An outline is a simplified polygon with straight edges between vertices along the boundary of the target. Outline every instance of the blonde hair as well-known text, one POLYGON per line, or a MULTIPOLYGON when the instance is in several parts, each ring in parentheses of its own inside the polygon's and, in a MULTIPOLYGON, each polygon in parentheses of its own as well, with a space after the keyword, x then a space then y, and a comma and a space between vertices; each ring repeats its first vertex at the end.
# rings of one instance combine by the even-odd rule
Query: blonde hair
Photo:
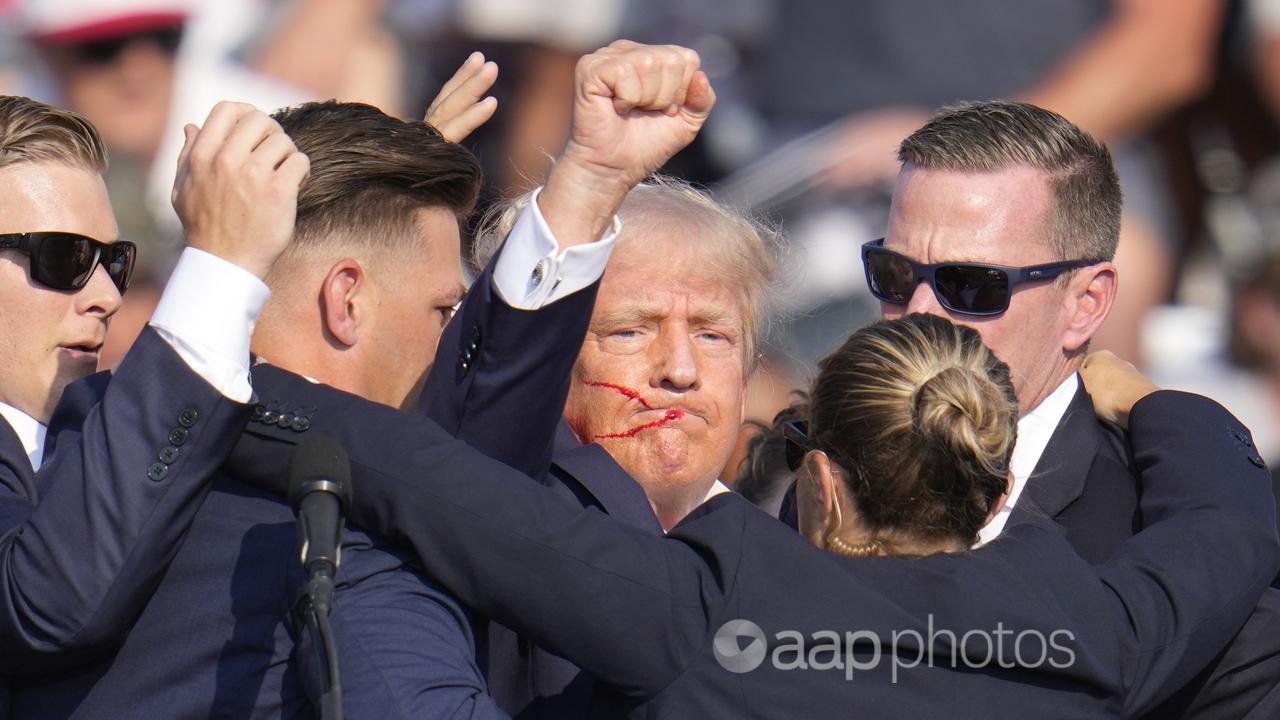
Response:
POLYGON ((924 125, 901 143, 898 156, 903 165, 927 169, 974 173, 994 172, 1014 167, 1029 167, 1046 173, 1053 200, 1045 232, 1050 247, 1059 260, 1091 259, 1113 260, 1119 239, 1122 196, 1117 174, 1108 147, 1057 113, 1025 103, 997 100, 964 103, 943 107, 924 125))
POLYGON ((1018 408, 1008 369, 983 344, 977 332, 935 316, 918 314, 876 323, 854 333, 843 346, 822 360, 810 394, 809 431, 815 447, 825 450, 850 473, 849 490, 873 535, 902 535, 929 542, 957 539, 971 545, 998 498, 1008 490, 1009 463, 1015 442, 1018 408))
MULTIPOLYGON (((630 190, 618 213, 623 227, 617 241, 620 245, 636 238, 670 231, 674 226, 693 243, 701 243, 713 251, 707 273, 733 279, 744 318, 744 347, 749 368, 758 360, 757 347, 773 314, 778 282, 777 259, 783 246, 780 234, 763 221, 720 203, 688 182, 667 176, 656 175, 630 190)), ((472 253, 473 262, 477 268, 485 266, 497 252, 533 195, 528 193, 490 209, 480 223, 472 253)))
POLYGON ((108 161, 106 147, 98 131, 81 115, 24 97, 0 95, 0 168, 23 162, 53 162, 101 173, 106 170, 108 161))

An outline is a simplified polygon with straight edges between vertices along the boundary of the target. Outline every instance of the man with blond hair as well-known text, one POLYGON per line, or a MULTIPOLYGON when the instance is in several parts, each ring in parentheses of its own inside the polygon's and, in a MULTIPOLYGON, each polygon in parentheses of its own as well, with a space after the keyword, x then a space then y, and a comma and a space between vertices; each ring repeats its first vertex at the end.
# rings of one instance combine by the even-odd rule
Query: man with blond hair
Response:
MULTIPOLYGON (((120 239, 101 175, 108 161, 99 133, 81 116, 21 97, 0 96, 0 336, 0 498, 0 674, 36 674, 71 665, 111 649, 135 619, 166 568, 249 410, 248 342, 252 324, 267 295, 262 281, 286 242, 293 215, 282 211, 307 172, 307 163, 275 124, 245 106, 227 108, 218 144, 224 146, 217 177, 206 164, 193 168, 178 196, 186 208, 188 249, 148 329, 114 375, 76 383, 93 374, 111 316, 120 308, 134 262, 135 246, 120 239), (75 396, 87 415, 58 406, 63 395, 75 396), (214 286, 206 276, 211 267, 227 282, 214 286)), ((8 679, 0 689, 0 716, 8 712, 8 679)))

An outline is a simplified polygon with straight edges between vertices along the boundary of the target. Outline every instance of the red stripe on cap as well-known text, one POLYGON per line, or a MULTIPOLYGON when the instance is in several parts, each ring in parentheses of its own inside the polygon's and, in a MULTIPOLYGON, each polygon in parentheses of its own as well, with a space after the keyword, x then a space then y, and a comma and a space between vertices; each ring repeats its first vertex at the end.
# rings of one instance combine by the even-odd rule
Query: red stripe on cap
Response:
POLYGON ((39 42, 58 45, 74 44, 119 37, 142 31, 163 27, 168 27, 183 24, 187 18, 187 13, 171 11, 167 12, 136 13, 68 27, 52 32, 36 32, 31 36, 39 42))

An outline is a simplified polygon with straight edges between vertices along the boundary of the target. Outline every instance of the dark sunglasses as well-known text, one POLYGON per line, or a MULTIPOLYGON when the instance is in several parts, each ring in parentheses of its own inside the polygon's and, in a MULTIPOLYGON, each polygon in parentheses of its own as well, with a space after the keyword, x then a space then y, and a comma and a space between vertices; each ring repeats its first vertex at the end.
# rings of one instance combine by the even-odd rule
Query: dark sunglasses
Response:
POLYGON ((108 244, 83 235, 65 232, 0 233, 0 249, 14 249, 29 254, 32 280, 51 288, 61 290, 78 290, 86 285, 99 263, 103 266, 122 296, 128 288, 136 257, 136 246, 133 242, 119 241, 108 244))
POLYGON ((800 468, 806 455, 811 448, 811 442, 807 433, 807 423, 799 420, 785 421, 783 427, 783 433, 785 444, 785 457, 788 470, 793 473, 800 468))
POLYGON ((1053 279, 1069 271, 1105 261, 1092 259, 1064 261, 1024 267, 1012 267, 988 264, 955 262, 924 264, 883 247, 883 238, 862 245, 862 257, 868 285, 872 294, 881 301, 893 304, 907 304, 919 283, 924 280, 930 284, 939 303, 949 311, 969 315, 984 316, 999 315, 1007 310, 1015 286, 1025 283, 1053 279))
POLYGON ((88 65, 105 65, 115 62, 128 46, 137 42, 148 41, 154 43, 161 51, 170 56, 175 55, 183 37, 183 25, 174 25, 145 30, 114 37, 75 44, 70 48, 76 60, 88 65))

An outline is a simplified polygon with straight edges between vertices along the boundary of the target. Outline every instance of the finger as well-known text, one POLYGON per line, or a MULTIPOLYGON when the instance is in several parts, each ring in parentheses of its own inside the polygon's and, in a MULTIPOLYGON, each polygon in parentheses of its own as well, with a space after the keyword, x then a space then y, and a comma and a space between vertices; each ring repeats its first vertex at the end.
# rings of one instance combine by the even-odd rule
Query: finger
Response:
POLYGON ((176 167, 174 184, 171 192, 170 203, 176 207, 179 193, 185 183, 187 175, 187 162, 195 139, 200 129, 193 124, 189 123, 183 127, 184 143, 179 154, 176 167))
POLYGON ((640 82, 640 94, 635 103, 636 107, 646 110, 659 109, 656 105, 659 94, 662 89, 665 70, 665 63, 660 53, 651 48, 645 48, 634 52, 630 59, 636 69, 640 82))
POLYGON ((301 152, 295 151, 282 162, 276 172, 276 180, 292 191, 296 191, 302 185, 309 173, 310 165, 308 156, 301 152))
POLYGON ((276 170, 288 157, 297 152, 297 148, 289 136, 281 132, 268 135, 250 154, 249 161, 259 166, 264 171, 264 176, 270 172, 276 170))
POLYGON ((603 86, 601 94, 612 98, 615 111, 619 114, 625 114, 638 105, 642 95, 642 85, 638 70, 632 63, 615 60, 610 60, 600 65, 596 72, 597 78, 603 86))
POLYGON ((471 77, 485 64, 483 54, 478 51, 471 53, 450 79, 440 89, 431 105, 433 109, 442 99, 446 98, 471 77))
POLYGON ((242 116, 228 137, 220 152, 225 161, 233 164, 247 160, 252 151, 269 136, 275 134, 283 134, 283 130, 276 121, 261 111, 256 110, 242 116))
POLYGON ((697 52, 690 49, 677 46, 671 46, 681 55, 683 62, 681 66, 681 78, 674 102, 678 106, 683 106, 687 101, 689 86, 694 75, 700 68, 700 57, 697 52))
POLYGON ((192 156, 210 158, 221 148, 241 117, 255 110, 252 106, 245 103, 226 101, 222 101, 214 105, 194 141, 191 150, 192 156))
POLYGON ((455 117, 465 112, 479 101, 493 85, 498 75, 497 63, 488 62, 483 65, 472 75, 459 85, 447 96, 439 96, 436 103, 427 114, 426 122, 438 128, 455 117))
POLYGON ((446 140, 456 143, 460 142, 491 118, 496 111, 498 104, 496 98, 490 96, 474 104, 461 113, 436 126, 446 140))
POLYGON ((651 109, 663 111, 673 115, 678 111, 683 94, 682 87, 692 75, 693 70, 686 71, 688 60, 682 49, 676 46, 664 46, 657 49, 660 66, 660 77, 659 88, 651 109))
POLYGON ((682 109, 696 119, 705 119, 710 112, 716 101, 716 95, 705 72, 699 70, 693 74, 689 84, 687 96, 682 109))

